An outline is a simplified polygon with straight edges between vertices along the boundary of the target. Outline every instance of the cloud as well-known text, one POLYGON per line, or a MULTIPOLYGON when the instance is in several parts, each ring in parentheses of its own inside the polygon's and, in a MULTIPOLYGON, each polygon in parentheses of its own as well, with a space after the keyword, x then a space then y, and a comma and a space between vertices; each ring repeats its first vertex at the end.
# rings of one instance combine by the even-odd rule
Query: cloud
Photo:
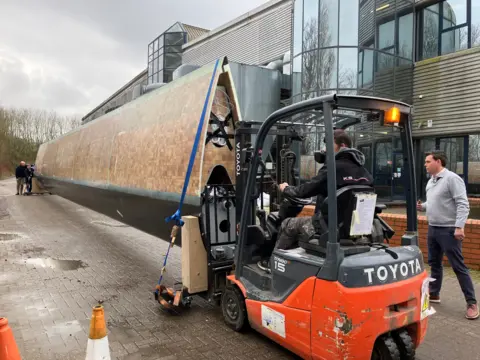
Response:
POLYGON ((241 2, 229 1, 229 6, 219 6, 218 0, 184 0, 175 2, 152 0, 124 0, 120 1, 110 0, 95 1, 58 0, 3 0, 0 16, 0 106, 33 107, 58 111, 64 114, 78 114, 83 115, 95 107, 145 68, 147 63, 147 44, 164 31, 176 21, 210 29, 217 27, 267 1, 264 0, 245 0, 241 2))

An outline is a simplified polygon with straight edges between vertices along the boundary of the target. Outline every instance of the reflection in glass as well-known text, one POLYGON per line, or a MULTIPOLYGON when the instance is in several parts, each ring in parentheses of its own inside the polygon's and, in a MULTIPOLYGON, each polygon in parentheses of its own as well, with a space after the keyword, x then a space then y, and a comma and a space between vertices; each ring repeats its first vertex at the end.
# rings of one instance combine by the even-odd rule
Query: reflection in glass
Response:
POLYGON ((337 88, 337 48, 332 49, 323 49, 319 50, 318 57, 318 64, 319 68, 318 75, 318 81, 319 89, 337 88))
POLYGON ((303 53, 302 66, 302 90, 303 92, 315 90, 318 88, 318 80, 320 77, 320 70, 318 54, 318 50, 314 50, 307 52, 303 53))
POLYGON ((319 26, 319 48, 323 47, 332 46, 338 45, 338 0, 319 0, 320 5, 319 26))
POLYGON ((318 42, 319 38, 318 29, 318 0, 304 0, 304 13, 303 36, 303 50, 306 51, 312 50, 318 48, 318 42))
POLYGON ((395 22, 396 21, 392 20, 379 26, 378 35, 378 48, 381 49, 386 49, 390 48, 394 46, 395 34, 395 22))
POLYGON ((479 46, 480 44, 480 2, 478 1, 474 1, 471 5, 471 46, 479 46))
POLYGON ((467 22, 467 0, 448 0, 443 3, 443 29, 447 29, 454 26, 463 24, 467 22))
POLYGON ((358 45, 358 14, 359 0, 340 0, 340 27, 339 45, 358 45))
POLYGON ((292 69, 292 95, 295 96, 301 92, 301 83, 302 73, 301 75, 302 69, 302 55, 298 55, 298 56, 294 58, 292 69))
POLYGON ((359 51, 358 68, 359 73, 358 74, 358 87, 370 87, 373 83, 373 70, 374 50, 363 49, 359 51))
POLYGON ((171 69, 175 69, 181 65, 182 59, 182 55, 178 53, 166 53, 165 55, 164 53, 165 61, 164 67, 167 68, 171 69))
POLYGON ((184 41, 184 33, 168 33, 164 35, 165 37, 165 45, 183 45, 184 41))
POLYGON ((446 54, 468 48, 468 26, 463 27, 458 29, 452 30, 442 33, 442 50, 441 55, 446 54))
POLYGON ((294 56, 301 52, 302 48, 302 34, 303 12, 303 0, 295 0, 294 11, 294 27, 293 31, 294 35, 293 44, 293 50, 294 56))
POLYGON ((369 0, 364 2, 360 2, 360 6, 359 13, 360 11, 359 28, 359 46, 366 46, 370 44, 370 43, 374 41, 374 33, 375 29, 374 20, 374 10, 375 0, 369 0))
POLYGON ((398 35, 399 39, 398 48, 398 55, 411 60, 413 59, 413 26, 414 28, 413 19, 413 15, 414 14, 410 13, 399 18, 399 28, 398 35))
POLYGON ((357 88, 357 75, 358 71, 357 54, 357 48, 340 48, 339 51, 338 88, 357 88))
POLYGON ((425 9, 423 13, 423 54, 422 58, 425 59, 433 57, 438 55, 439 29, 439 5, 435 4, 425 9))
POLYGON ((396 57, 393 55, 376 52, 375 55, 377 58, 377 68, 374 74, 375 91, 375 95, 377 96, 389 98, 394 98, 395 73, 394 69, 396 57))

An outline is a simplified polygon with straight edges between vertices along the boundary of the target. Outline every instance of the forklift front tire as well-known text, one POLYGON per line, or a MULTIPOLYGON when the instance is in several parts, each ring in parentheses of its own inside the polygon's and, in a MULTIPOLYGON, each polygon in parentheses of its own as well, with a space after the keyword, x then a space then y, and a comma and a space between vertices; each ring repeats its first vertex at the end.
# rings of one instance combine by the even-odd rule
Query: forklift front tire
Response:
POLYGON ((399 349, 402 360, 415 360, 415 345, 411 337, 406 329, 403 329, 398 332, 394 332, 393 335, 399 349))
POLYGON ((244 330, 248 327, 248 321, 246 307, 244 297, 238 287, 234 285, 230 285, 225 287, 221 300, 221 306, 224 319, 225 323, 231 328, 235 331, 240 332, 244 330))
POLYGON ((375 343, 371 359, 374 360, 401 360, 400 351, 396 343, 392 337, 388 335, 386 335, 377 339, 375 343))

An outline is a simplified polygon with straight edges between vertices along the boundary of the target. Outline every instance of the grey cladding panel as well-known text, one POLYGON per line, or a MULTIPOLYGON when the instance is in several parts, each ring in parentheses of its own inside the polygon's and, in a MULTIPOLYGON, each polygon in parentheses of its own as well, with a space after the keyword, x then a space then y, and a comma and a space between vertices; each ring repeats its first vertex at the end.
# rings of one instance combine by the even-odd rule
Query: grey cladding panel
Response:
POLYGON ((480 103, 479 99, 480 93, 480 49, 478 48, 427 60, 416 64, 414 72, 414 118, 413 135, 418 136, 467 134, 480 131, 480 103), (427 127, 428 120, 432 120, 432 127, 427 127))
POLYGON ((281 57, 290 49, 291 39, 291 3, 287 2, 282 4, 267 14, 248 20, 244 23, 238 24, 234 28, 226 30, 224 34, 206 40, 189 48, 185 49, 183 56, 183 64, 205 65, 219 57, 227 56, 230 61, 254 65, 262 64, 281 57))

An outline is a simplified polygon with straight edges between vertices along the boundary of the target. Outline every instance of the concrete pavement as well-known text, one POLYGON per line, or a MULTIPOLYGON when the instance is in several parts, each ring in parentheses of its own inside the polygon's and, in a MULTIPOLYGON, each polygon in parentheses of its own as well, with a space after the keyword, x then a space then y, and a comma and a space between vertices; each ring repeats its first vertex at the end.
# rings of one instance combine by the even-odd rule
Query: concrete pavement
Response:
MULTIPOLYGON (((295 359, 293 355, 254 331, 243 335, 234 332, 225 326, 219 309, 198 298, 194 299, 191 310, 177 317, 163 313, 153 298, 152 291, 158 279, 167 243, 56 196, 15 196, 15 181, 10 179, 0 182, 0 315, 8 317, 24 360, 84 359, 92 307, 101 299, 105 308, 112 358, 117 359, 164 359, 295 359)), ((419 349, 417 359, 480 359, 480 321, 469 321, 464 318, 465 308, 462 295, 456 279, 450 274, 445 280, 441 305, 435 305, 437 312, 432 319, 425 344, 419 349)), ((180 276, 180 249, 173 248, 167 270, 167 284, 180 276)), ((476 294, 480 294, 480 278, 476 274, 476 294)))

